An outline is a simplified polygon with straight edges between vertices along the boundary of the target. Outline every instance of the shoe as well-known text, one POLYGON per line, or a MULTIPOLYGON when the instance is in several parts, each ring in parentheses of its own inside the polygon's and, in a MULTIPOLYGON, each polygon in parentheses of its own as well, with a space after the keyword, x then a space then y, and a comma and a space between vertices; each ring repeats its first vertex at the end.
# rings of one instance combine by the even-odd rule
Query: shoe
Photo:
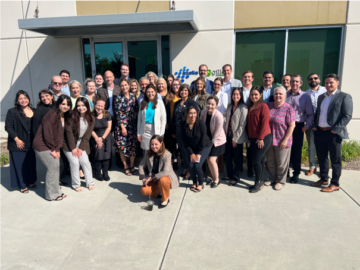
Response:
POLYGON ((101 175, 101 170, 95 170, 94 175, 95 179, 99 180, 100 181, 104 180, 102 173, 101 175))
POLYGON ((173 162, 173 168, 174 170, 178 170, 178 162, 173 162))
POLYGON ((198 193, 202 191, 205 187, 205 185, 202 185, 202 189, 198 189, 197 187, 194 191, 196 193, 198 193))
POLYGON ((311 168, 305 173, 308 177, 309 176, 313 175, 316 171, 316 168, 311 168))
POLYGON ((312 187, 319 187, 323 185, 328 185, 329 183, 330 182, 326 181, 320 179, 319 181, 318 179, 318 181, 311 184, 312 187))
POLYGON ((299 179, 299 175, 293 175, 290 180, 290 183, 297 184, 299 179))
POLYGON ((280 183, 276 183, 276 185, 275 185, 274 189, 278 191, 282 189, 282 184, 280 183))
POLYGON ((59 184, 61 186, 68 186, 68 183, 63 181, 60 181, 59 184))
POLYGON ((247 176, 251 178, 255 176, 254 175, 252 168, 251 170, 248 170, 247 176))
POLYGON ((269 186, 273 183, 271 181, 267 181, 263 184, 266 186, 269 186))
POLYGON ((235 186, 237 184, 237 180, 233 179, 229 179, 231 180, 228 185, 229 186, 235 186), (235 181, 235 183, 232 183, 232 181, 235 181))
POLYGON ((256 193, 262 189, 263 189, 264 185, 264 181, 262 180, 260 181, 256 181, 254 186, 249 189, 249 192, 252 193, 256 193))
POLYGON ((290 176, 290 170, 288 170, 287 174, 287 178, 291 177, 290 176))
POLYGON ((207 178, 206 185, 210 185, 214 182, 213 181, 211 178, 207 178))
POLYGON ((231 180, 233 179, 227 176, 224 177, 222 177, 221 180, 228 181, 226 180, 231 180))
POLYGON ((170 203, 170 199, 169 198, 166 205, 163 204, 163 202, 160 204, 158 208, 160 209, 164 208, 170 203))
POLYGON ((215 188, 219 186, 218 185, 220 184, 220 181, 216 182, 213 181, 211 184, 211 188, 215 188))
POLYGON ((107 170, 103 170, 103 175, 102 175, 104 180, 107 181, 111 180, 110 179, 109 174, 108 176, 108 171, 107 170))
POLYGON ((339 187, 332 184, 328 185, 330 186, 323 188, 325 189, 320 190, 323 192, 330 192, 339 191, 340 189, 339 187))

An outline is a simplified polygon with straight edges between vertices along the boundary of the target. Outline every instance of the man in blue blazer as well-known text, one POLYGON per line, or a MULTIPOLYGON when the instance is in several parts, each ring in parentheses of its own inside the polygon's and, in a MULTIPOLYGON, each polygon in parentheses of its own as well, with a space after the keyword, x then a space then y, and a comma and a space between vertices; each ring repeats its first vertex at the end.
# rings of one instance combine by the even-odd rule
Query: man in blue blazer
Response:
POLYGON ((332 73, 327 75, 325 79, 325 87, 327 92, 319 96, 317 104, 317 108, 313 127, 316 152, 318 157, 320 168, 320 180, 312 184, 311 186, 318 187, 329 184, 329 178, 328 174, 329 170, 329 165, 328 154, 330 151, 330 156, 332 167, 332 178, 329 186, 322 189, 323 192, 331 192, 339 190, 339 181, 341 174, 342 165, 341 152, 341 143, 343 139, 350 139, 346 127, 352 118, 353 108, 353 103, 351 95, 340 91, 338 88, 339 83, 339 79, 338 75, 332 73))
MULTIPOLYGON (((213 85, 213 81, 209 80, 206 78, 208 73, 208 69, 207 65, 203 64, 199 66, 199 77, 203 78, 205 80, 206 84, 206 92, 212 95, 214 91, 213 85)), ((190 88, 193 93, 195 89, 195 81, 197 80, 194 80, 191 84, 190 88)))

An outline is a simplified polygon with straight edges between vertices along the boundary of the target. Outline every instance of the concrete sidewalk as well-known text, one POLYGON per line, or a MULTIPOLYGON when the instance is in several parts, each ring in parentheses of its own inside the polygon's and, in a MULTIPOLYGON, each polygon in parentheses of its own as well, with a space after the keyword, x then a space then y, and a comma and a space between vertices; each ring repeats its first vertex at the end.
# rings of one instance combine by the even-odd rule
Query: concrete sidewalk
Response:
MULTIPOLYGON (((65 186, 62 191, 69 196, 61 202, 49 202, 44 199, 44 167, 38 161, 38 188, 26 195, 10 188, 9 167, 1 168, 1 218, 2 239, 1 244, 2 269, 64 269, 68 270, 91 269, 168 269, 296 269, 360 269, 360 171, 344 171, 341 180, 341 191, 330 194, 321 193, 319 188, 313 188, 308 185, 317 180, 317 176, 306 177, 302 172, 300 181, 298 185, 286 184, 283 190, 275 191, 269 186, 258 193, 250 194, 247 187, 253 181, 245 180, 232 188, 224 181, 215 189, 207 187, 197 195, 187 188, 187 181, 182 181, 179 188, 171 191, 171 202, 167 208, 160 210, 155 206, 151 213, 140 208, 148 201, 140 192, 141 183, 136 176, 128 177, 118 171, 110 172, 111 182, 96 182, 96 188, 78 193, 65 186)), ((155 200, 156 205, 161 201, 155 200)))

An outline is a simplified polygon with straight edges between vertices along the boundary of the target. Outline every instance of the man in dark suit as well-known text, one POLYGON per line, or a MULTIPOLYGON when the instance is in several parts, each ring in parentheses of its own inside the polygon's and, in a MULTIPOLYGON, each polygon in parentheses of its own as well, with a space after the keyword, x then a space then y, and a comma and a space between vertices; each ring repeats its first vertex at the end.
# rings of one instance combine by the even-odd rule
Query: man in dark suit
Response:
MULTIPOLYGON (((214 91, 213 85, 213 81, 209 80, 206 78, 208 73, 208 67, 204 64, 203 64, 199 66, 199 77, 203 78, 205 80, 206 84, 206 92, 212 95, 214 91)), ((194 80, 191 84, 190 88, 193 93, 195 90, 195 81, 197 80, 194 80)))
POLYGON ((342 164, 341 155, 341 143, 343 139, 347 139, 349 138, 346 126, 352 118, 353 106, 352 97, 348 94, 342 92, 338 89, 339 81, 339 77, 333 73, 326 76, 325 81, 325 87, 327 92, 319 96, 317 104, 317 108, 313 127, 316 152, 318 157, 320 168, 320 180, 312 184, 311 186, 318 187, 329 184, 329 178, 328 174, 329 170, 329 165, 328 154, 330 151, 330 156, 332 167, 332 178, 329 186, 322 189, 323 192, 331 192, 339 190, 339 179, 341 175, 342 164))
POLYGON ((274 80, 274 75, 272 71, 265 71, 263 74, 263 84, 262 88, 263 92, 263 98, 266 103, 270 102, 274 102, 274 90, 275 88, 272 84, 274 80))
POLYGON ((119 86, 119 81, 122 79, 127 79, 125 80, 130 81, 129 71, 129 67, 130 68, 128 64, 123 63, 120 68, 121 77, 114 80, 114 84, 118 86, 119 86))

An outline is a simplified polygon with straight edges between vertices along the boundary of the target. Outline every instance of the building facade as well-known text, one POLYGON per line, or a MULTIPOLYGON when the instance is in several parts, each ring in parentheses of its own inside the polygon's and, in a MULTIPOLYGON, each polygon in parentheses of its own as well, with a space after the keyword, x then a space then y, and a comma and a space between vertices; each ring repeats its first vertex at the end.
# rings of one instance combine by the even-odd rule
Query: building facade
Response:
MULTIPOLYGON (((4 122, 7 110, 13 106, 15 94, 19 89, 27 90, 32 98, 33 106, 38 102, 38 92, 49 85, 52 76, 57 75, 61 69, 69 70, 72 78, 83 82, 88 78, 109 69, 119 76, 120 63, 128 63, 130 67, 130 76, 138 79, 150 70, 164 77, 171 73, 188 83, 196 79, 199 65, 205 63, 209 69, 208 78, 213 79, 221 74, 222 65, 232 63, 235 78, 240 79, 243 72, 250 69, 254 72, 256 84, 262 84, 262 71, 271 70, 275 73, 275 83, 279 83, 283 74, 299 73, 305 78, 312 72, 318 73, 322 79, 329 73, 339 73, 341 80, 340 89, 352 95, 355 104, 360 95, 356 88, 360 59, 358 48, 360 37, 360 2, 354 1, 199 1, 175 1, 175 11, 170 1, 1 1, 1 137, 8 136, 4 129, 4 122), (38 7, 38 19, 33 15, 38 7)), ((348 126, 351 139, 360 140, 360 108, 354 107, 353 119, 348 126)), ((305 90, 309 88, 306 79, 301 89, 305 90)))

